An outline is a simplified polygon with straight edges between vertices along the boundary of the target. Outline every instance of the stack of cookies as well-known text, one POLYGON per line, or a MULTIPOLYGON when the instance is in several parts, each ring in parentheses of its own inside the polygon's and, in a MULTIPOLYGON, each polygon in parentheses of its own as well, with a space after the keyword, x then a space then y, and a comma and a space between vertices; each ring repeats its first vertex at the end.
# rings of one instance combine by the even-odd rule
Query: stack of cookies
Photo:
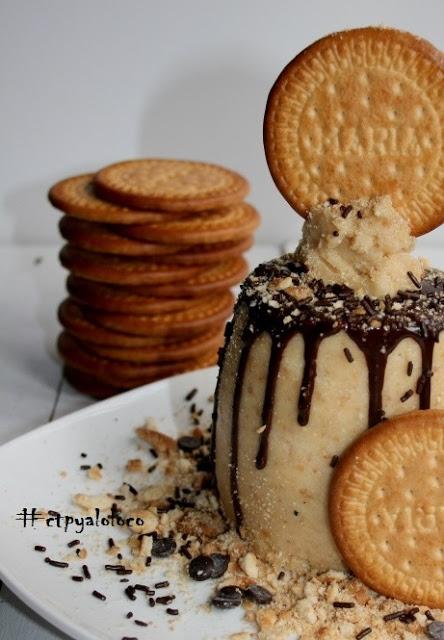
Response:
POLYGON ((58 348, 65 365, 65 376, 74 387, 96 397, 105 397, 164 377, 215 364, 225 322, 232 312, 233 300, 230 288, 240 282, 246 274, 247 265, 241 254, 252 245, 252 235, 260 221, 254 207, 243 201, 249 190, 248 182, 239 174, 219 166, 196 162, 160 159, 146 159, 122 162, 104 168, 97 173, 68 178, 54 185, 49 192, 49 201, 64 213, 59 225, 61 234, 67 241, 60 254, 61 264, 71 272, 67 280, 68 297, 59 307, 59 318, 64 330, 59 337, 58 348))

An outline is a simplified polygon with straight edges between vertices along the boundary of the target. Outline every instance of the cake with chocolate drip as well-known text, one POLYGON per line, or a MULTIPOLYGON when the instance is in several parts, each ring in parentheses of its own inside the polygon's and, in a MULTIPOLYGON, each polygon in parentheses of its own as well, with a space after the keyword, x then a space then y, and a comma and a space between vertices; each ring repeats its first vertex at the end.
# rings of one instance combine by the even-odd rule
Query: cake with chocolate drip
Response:
POLYGON ((411 254, 414 242, 407 222, 395 211, 388 196, 342 204, 332 199, 312 209, 304 224, 303 237, 296 251, 258 266, 244 282, 221 356, 214 417, 213 453, 219 494, 226 516, 253 545, 259 556, 300 569, 309 565, 320 570, 343 567, 329 529, 327 508, 329 485, 334 466, 344 449, 367 429, 392 416, 418 409, 444 408, 444 340, 439 339, 444 328, 444 275, 411 254))

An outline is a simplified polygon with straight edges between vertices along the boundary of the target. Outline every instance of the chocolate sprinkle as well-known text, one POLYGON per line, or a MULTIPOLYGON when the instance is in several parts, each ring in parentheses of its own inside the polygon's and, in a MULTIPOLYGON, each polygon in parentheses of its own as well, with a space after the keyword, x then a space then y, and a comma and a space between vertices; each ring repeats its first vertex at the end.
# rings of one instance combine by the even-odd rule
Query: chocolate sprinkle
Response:
POLYGON ((331 459, 330 463, 330 467, 335 468, 337 465, 339 461, 339 457, 338 455, 334 455, 331 459))
POLYGON ((77 582, 83 582, 84 580, 85 579, 81 576, 71 576, 71 580, 77 582))
POLYGON ((167 608, 166 611, 167 614, 175 616, 179 615, 179 610, 174 608, 167 608))
POLYGON ((410 271, 408 271, 407 274, 409 278, 417 289, 421 290, 421 284, 415 275, 410 271))
POLYGON ((82 570, 85 578, 87 579, 91 579, 91 575, 89 569, 87 565, 82 565, 82 570))
POLYGON ((91 469, 91 465, 81 465, 80 468, 80 470, 85 470, 83 471, 89 470, 91 469))
POLYGON ((352 205, 347 205, 349 206, 341 206, 340 211, 341 209, 341 214, 342 218, 346 219, 349 214, 353 209, 352 205))
POLYGON ((175 598, 175 596, 173 595, 169 595, 167 596, 163 596, 157 597, 155 601, 157 603, 155 604, 167 605, 171 603, 175 598))
POLYGON ((35 547, 34 545, 34 550, 38 552, 44 552, 46 551, 46 547, 40 545, 36 545, 35 547))
POLYGON ((129 490, 132 495, 136 496, 138 495, 138 491, 129 483, 125 482, 126 483, 123 483, 127 485, 129 490))
POLYGON ((134 623, 139 626, 146 627, 148 626, 148 623, 145 622, 140 620, 134 620, 134 623))
POLYGON ((45 558, 45 563, 49 564, 51 566, 59 568, 65 568, 69 567, 69 563, 65 562, 56 561, 51 559, 48 557, 45 558))
POLYGON ((131 611, 127 613, 126 616, 127 619, 131 619, 133 616, 133 611, 132 613, 131 611))
POLYGON ((104 601, 106 600, 106 596, 96 590, 95 589, 92 593, 93 596, 98 599, 102 601, 104 601))
POLYGON ((353 355, 351 353, 350 349, 346 347, 345 349, 344 347, 344 352, 345 356, 349 363, 353 363, 354 361, 353 355))
POLYGON ((185 396, 185 400, 187 401, 191 401, 194 398, 197 393, 197 388, 195 388, 188 392, 189 393, 185 396))
POLYGON ((133 587, 130 585, 129 585, 125 588, 124 592, 128 598, 132 601, 134 601, 136 600, 135 591, 134 587, 133 587))
POLYGON ((400 401, 403 403, 405 402, 414 395, 414 391, 411 389, 410 389, 404 393, 402 397, 401 395, 400 401))
POLYGON ((77 540, 73 540, 67 544, 68 548, 71 548, 79 545, 80 544, 80 540, 76 539, 77 540))
POLYGON ((427 619, 431 621, 435 621, 435 619, 433 615, 430 610, 426 610, 424 613, 424 614, 427 618, 427 619))
POLYGON ((412 361, 409 361, 407 367, 407 376, 411 377, 410 376, 412 375, 414 366, 412 361))
POLYGON ((343 608, 348 609, 356 607, 354 602, 348 602, 336 601, 334 602, 333 603, 333 607, 338 608, 343 608))
POLYGON ((369 627, 366 628, 362 630, 355 636, 356 640, 361 640, 368 635, 372 633, 372 629, 369 627))
POLYGON ((396 620, 410 613, 411 609, 404 609, 393 613, 384 615, 383 618, 384 622, 388 622, 391 621, 396 620))
POLYGON ((159 589, 168 587, 170 583, 167 581, 164 581, 156 583, 155 582, 154 587, 155 589, 159 589))

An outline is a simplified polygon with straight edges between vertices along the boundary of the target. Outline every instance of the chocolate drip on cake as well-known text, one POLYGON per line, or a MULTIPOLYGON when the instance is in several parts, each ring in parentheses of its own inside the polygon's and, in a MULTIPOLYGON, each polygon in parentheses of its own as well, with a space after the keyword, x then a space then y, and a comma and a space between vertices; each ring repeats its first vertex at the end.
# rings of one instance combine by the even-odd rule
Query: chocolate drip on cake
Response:
POLYGON ((265 428, 260 436, 258 452, 256 458, 256 467, 261 470, 266 466, 268 453, 268 440, 272 425, 274 403, 276 384, 281 361, 283 352, 287 342, 286 340, 278 342, 273 341, 272 344, 269 362, 266 386, 262 411, 262 421, 265 428))
POLYGON ((236 526, 238 533, 242 524, 242 510, 240 502, 238 486, 238 453, 239 431, 239 416, 245 371, 251 347, 254 341, 251 338, 243 347, 239 362, 235 384, 235 389, 233 399, 232 428, 231 437, 230 483, 236 526))
POLYGON ((444 326, 444 274, 430 269, 414 291, 401 291, 394 297, 386 296, 385 300, 355 297, 353 291, 344 285, 325 285, 320 281, 310 280, 305 267, 295 261, 291 255, 261 265, 249 276, 243 286, 237 305, 247 305, 249 316, 243 336, 244 345, 240 358, 234 393, 231 441, 231 488, 237 528, 242 525, 242 513, 238 488, 238 450, 239 414, 244 376, 251 347, 258 336, 265 331, 271 336, 272 342, 262 414, 264 430, 260 433, 256 463, 258 469, 266 468, 277 376, 285 346, 294 335, 301 334, 304 340, 304 369, 299 398, 294 400, 298 425, 309 426, 312 398, 316 383, 316 370, 318 350, 324 339, 343 330, 353 341, 365 356, 369 375, 369 403, 368 426, 372 427, 384 418, 383 396, 384 380, 388 357, 405 338, 412 338, 419 345, 422 356, 422 369, 415 391, 419 396, 420 409, 430 409, 432 370, 434 347, 444 326))
POLYGON ((297 418, 299 425, 304 426, 308 425, 310 417, 312 401, 317 370, 317 357, 320 344, 325 337, 335 334, 338 330, 330 328, 326 328, 322 325, 317 327, 311 327, 307 330, 301 331, 304 341, 304 368, 298 403, 298 414, 297 418))

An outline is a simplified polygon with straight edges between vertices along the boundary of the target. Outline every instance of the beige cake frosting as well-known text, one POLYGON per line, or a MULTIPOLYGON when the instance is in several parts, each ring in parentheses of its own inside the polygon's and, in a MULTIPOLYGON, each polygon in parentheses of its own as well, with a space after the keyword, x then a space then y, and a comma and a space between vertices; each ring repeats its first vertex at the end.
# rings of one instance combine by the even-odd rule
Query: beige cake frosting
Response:
POLYGON ((305 224, 303 241, 296 252, 261 265, 245 280, 222 356, 215 411, 215 459, 218 488, 225 513, 260 556, 298 569, 309 565, 320 570, 344 567, 329 530, 327 502, 330 481, 337 458, 354 439, 379 420, 419 408, 444 408, 444 276, 440 271, 425 270, 422 262, 408 254, 413 244, 407 227, 393 209, 388 198, 346 204, 328 204, 315 208, 305 224), (379 297, 364 295, 370 291, 379 297))
POLYGON ((370 295, 376 297, 387 295, 396 295, 397 291, 410 288, 409 270, 420 281, 424 272, 423 260, 413 257, 410 253, 415 243, 407 221, 395 211, 389 195, 368 200, 362 199, 354 201, 348 206, 342 205, 335 201, 329 201, 312 209, 303 227, 303 236, 295 255, 306 264, 313 278, 319 278, 326 284, 344 284, 352 288, 358 296, 370 295), (350 215, 352 210, 359 211, 360 215, 350 215))

